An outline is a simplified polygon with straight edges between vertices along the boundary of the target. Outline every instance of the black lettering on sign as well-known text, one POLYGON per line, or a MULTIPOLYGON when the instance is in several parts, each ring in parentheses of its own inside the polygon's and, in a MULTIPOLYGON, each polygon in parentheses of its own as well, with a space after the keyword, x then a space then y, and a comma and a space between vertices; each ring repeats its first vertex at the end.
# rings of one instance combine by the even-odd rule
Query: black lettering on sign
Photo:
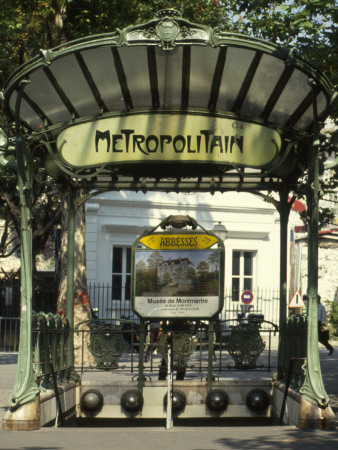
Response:
POLYGON ((109 130, 105 131, 106 132, 101 132, 97 130, 96 133, 95 140, 95 144, 96 152, 99 152, 99 144, 100 140, 106 141, 106 152, 109 152, 110 146, 110 134, 109 130))
POLYGON ((186 141, 183 135, 177 135, 173 140, 173 146, 176 153, 182 153, 184 150, 186 145, 186 141))
POLYGON ((130 135, 134 133, 135 131, 136 130, 126 129, 125 130, 121 130, 121 132, 124 136, 125 134, 126 149, 127 154, 129 151, 129 139, 130 135))
POLYGON ((101 151, 116 153, 129 153, 131 145, 132 147, 132 152, 136 153, 140 152, 147 156, 158 153, 167 153, 173 157, 175 153, 183 153, 192 154, 201 153, 201 148, 206 154, 239 153, 243 153, 244 143, 244 136, 234 135, 230 136, 224 135, 215 135, 209 130, 200 130, 200 134, 194 135, 178 135, 174 136, 168 135, 152 135, 135 134, 135 130, 131 129, 121 129, 119 134, 111 134, 109 130, 103 131, 97 130, 95 136, 95 150, 97 153, 101 151))
POLYGON ((151 135, 147 137, 146 142, 146 148, 149 154, 150 153, 154 153, 156 152, 159 145, 159 141, 157 136, 153 135, 151 135))
POLYGON ((121 140, 122 139, 122 135, 112 135, 112 151, 115 152, 123 152, 123 149, 120 148, 116 148, 117 141, 121 140))

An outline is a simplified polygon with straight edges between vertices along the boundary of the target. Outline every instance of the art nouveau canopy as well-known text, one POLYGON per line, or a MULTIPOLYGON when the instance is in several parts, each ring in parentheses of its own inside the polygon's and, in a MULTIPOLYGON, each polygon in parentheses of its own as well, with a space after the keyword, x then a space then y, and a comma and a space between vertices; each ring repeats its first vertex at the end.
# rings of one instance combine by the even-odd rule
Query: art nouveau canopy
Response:
POLYGON ((177 181, 182 190, 210 188, 210 178, 215 189, 225 190, 226 186, 246 182, 247 187, 278 186, 286 177, 292 182, 300 176, 307 164, 308 147, 318 120, 327 118, 333 98, 333 90, 327 78, 293 51, 249 36, 224 32, 184 21, 174 10, 164 10, 151 22, 112 33, 88 37, 45 51, 19 68, 8 80, 4 90, 5 111, 12 120, 17 119, 31 137, 32 151, 42 154, 47 171, 51 174, 87 179, 91 186, 117 188, 125 187, 139 189, 141 177, 145 189, 177 187, 177 181), (17 102, 20 86, 24 83, 22 98, 17 102))

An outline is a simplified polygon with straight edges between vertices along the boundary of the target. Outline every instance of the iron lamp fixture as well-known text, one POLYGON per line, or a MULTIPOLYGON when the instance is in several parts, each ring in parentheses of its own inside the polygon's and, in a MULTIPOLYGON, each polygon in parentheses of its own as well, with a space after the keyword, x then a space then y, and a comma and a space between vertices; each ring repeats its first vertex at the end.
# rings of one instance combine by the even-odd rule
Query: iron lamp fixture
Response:
POLYGON ((212 230, 214 234, 215 234, 223 241, 224 241, 226 237, 228 232, 226 228, 222 223, 220 220, 213 228, 212 230))

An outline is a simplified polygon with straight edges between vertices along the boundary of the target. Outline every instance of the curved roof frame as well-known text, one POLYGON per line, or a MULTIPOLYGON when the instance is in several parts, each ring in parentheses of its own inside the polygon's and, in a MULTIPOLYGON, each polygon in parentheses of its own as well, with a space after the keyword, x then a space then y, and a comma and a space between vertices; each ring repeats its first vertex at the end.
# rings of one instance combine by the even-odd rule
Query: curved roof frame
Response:
POLYGON ((51 175, 84 180, 93 188, 146 190, 150 189, 171 190, 225 190, 229 188, 256 189, 270 189, 288 179, 295 183, 307 165, 309 146, 318 121, 327 117, 335 97, 334 91, 327 77, 299 56, 295 50, 289 50, 254 37, 225 32, 185 21, 175 10, 162 10, 149 22, 110 33, 82 38, 45 51, 16 70, 6 83, 3 94, 5 111, 10 118, 17 120, 25 131, 33 153, 44 148, 47 172, 51 175), (180 171, 175 161, 152 164, 115 164, 111 162, 90 166, 74 167, 62 158, 56 144, 58 136, 67 128, 98 121, 102 119, 131 117, 136 120, 143 115, 157 118, 166 114, 181 119, 187 115, 193 117, 193 121, 200 117, 228 119, 235 123, 257 125, 274 131, 281 139, 281 150, 268 164, 258 165, 230 160, 224 164, 193 164, 193 170, 188 161, 180 171), (19 85, 27 81, 27 85, 21 89, 22 97, 18 102, 19 85))

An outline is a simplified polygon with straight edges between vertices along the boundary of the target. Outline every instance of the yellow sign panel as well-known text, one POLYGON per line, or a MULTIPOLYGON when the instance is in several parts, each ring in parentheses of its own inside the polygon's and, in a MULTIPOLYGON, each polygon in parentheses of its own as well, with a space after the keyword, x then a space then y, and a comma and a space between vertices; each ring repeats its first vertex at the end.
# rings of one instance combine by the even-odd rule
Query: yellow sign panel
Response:
POLYGON ((147 236, 140 239, 140 242, 150 249, 167 249, 178 250, 205 249, 210 247, 217 242, 217 238, 213 236, 205 234, 162 234, 153 234, 147 236))
POLYGON ((62 131, 59 135, 57 141, 57 146, 60 153, 65 162, 74 167, 89 167, 110 164, 137 163, 141 162, 158 163, 175 162, 231 164, 254 167, 264 167, 271 163, 278 155, 281 149, 281 137, 277 131, 262 125, 206 115, 158 114, 139 114, 101 119, 96 121, 74 125, 62 131))

